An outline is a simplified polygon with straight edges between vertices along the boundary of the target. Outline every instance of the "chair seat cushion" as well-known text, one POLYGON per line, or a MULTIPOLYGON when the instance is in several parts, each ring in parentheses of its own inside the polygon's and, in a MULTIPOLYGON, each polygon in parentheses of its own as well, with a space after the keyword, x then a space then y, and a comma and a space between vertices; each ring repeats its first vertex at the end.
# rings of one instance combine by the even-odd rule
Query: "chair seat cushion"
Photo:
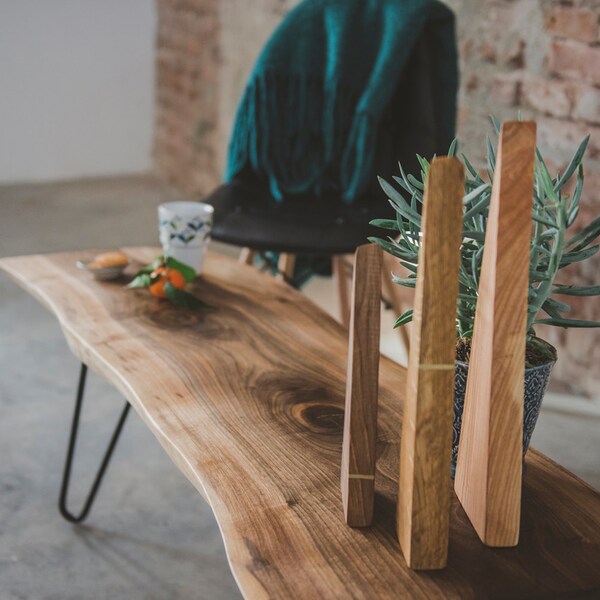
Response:
POLYGON ((296 254, 340 254, 353 252, 356 247, 367 242, 367 236, 381 235, 382 231, 369 225, 370 219, 385 218, 390 212, 383 196, 377 203, 357 201, 351 205, 336 200, 326 203, 321 199, 286 199, 282 202, 275 201, 270 194, 257 186, 236 180, 221 186, 204 200, 215 208, 212 238, 222 242, 263 251, 284 252, 296 254))

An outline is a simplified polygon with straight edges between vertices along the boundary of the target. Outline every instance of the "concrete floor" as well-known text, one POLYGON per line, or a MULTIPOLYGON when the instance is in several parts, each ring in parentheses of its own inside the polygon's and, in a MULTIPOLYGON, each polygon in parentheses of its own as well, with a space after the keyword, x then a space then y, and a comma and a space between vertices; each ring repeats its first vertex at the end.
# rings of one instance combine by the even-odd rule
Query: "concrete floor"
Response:
MULTIPOLYGON (((210 509, 169 459, 135 414, 131 415, 87 526, 74 526, 64 522, 55 509, 79 365, 69 351, 55 318, 4 276, 0 277, 0 572, 0 600, 127 598, 131 600, 193 598, 217 600, 240 597, 227 563, 219 531, 210 509)), ((151 175, 57 184, 0 186, 0 256, 29 253, 142 244, 157 244, 156 205, 175 194, 151 175)), ((532 444, 595 486, 600 487, 600 417, 592 415, 584 417, 545 409, 540 418, 532 444)), ((89 378, 71 502, 77 508, 122 405, 120 395, 93 374, 89 378)), ((310 282, 306 292, 329 311, 334 311, 332 282, 321 279, 310 282)), ((385 317, 383 346, 388 353, 401 358, 395 333, 390 331, 392 314, 385 317)))

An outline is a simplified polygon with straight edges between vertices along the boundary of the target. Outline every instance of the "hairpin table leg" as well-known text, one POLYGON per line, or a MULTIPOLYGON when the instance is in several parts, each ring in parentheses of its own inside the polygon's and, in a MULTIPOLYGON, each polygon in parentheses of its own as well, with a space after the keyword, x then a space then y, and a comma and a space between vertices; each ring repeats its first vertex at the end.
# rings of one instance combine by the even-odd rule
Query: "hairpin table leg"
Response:
POLYGON ((85 519, 90 511, 105 472, 121 432, 130 408, 130 404, 126 402, 101 463, 93 484, 81 511, 77 516, 67 510, 67 500, 72 464, 78 432, 80 414, 84 395, 87 372, 87 366, 82 363, 80 374, 67 454, 64 469, 59 501, 59 510, 62 516, 67 520, 74 523, 80 523, 85 519))

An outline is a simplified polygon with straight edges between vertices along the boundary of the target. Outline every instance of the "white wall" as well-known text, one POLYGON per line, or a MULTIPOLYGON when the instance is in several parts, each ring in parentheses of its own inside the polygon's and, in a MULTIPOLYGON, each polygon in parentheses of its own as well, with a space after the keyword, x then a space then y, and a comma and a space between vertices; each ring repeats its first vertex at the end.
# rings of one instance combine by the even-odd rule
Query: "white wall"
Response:
POLYGON ((0 0, 0 182, 47 180, 144 171, 150 168, 153 119, 154 40, 156 21, 154 0, 0 0))

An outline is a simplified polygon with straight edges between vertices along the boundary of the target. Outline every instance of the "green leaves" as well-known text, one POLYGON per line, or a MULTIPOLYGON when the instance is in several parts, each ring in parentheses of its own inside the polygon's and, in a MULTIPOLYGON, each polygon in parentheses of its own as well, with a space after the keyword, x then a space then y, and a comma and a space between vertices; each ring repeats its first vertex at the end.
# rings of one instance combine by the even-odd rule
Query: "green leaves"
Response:
POLYGON ((409 309, 399 317, 396 321, 394 325, 394 329, 395 329, 404 325, 411 322, 413 317, 413 309, 409 309))
POLYGON ((139 272, 134 278, 126 287, 131 289, 138 288, 143 288, 148 287, 152 284, 152 279, 149 273, 139 272))
POLYGON ((590 286, 557 285, 552 291, 553 294, 565 295, 578 296, 593 296, 600 295, 600 285, 590 286))
POLYGON ((568 328, 596 328, 600 327, 600 322, 591 321, 583 320, 578 320, 559 318, 550 318, 548 319, 541 319, 534 322, 535 325, 540 324, 545 324, 559 327, 568 328))
POLYGON ((571 252, 563 254, 560 261, 560 267, 563 267, 573 263, 588 259, 589 258, 597 253, 600 247, 599 245, 594 246, 578 252, 571 252))
POLYGON ((392 278, 393 282, 399 285, 410 288, 416 288, 416 276, 412 276, 405 278, 398 277, 396 274, 392 273, 392 278))
POLYGON ((186 282, 187 283, 191 283, 197 276, 196 271, 191 267, 179 261, 172 257, 167 257, 165 261, 165 266, 176 270, 180 272, 183 276, 186 282))
POLYGON ((582 160, 590 138, 589 134, 580 144, 570 161, 563 175, 556 181, 554 189, 557 191, 561 189, 570 178, 576 169, 580 169, 582 160))
POLYGON ((413 224, 418 226, 420 229, 421 223, 421 215, 413 209, 404 199, 400 193, 396 190, 387 182, 379 177, 380 185, 388 197, 389 200, 394 209, 403 217, 413 224))
POLYGON ((186 283, 190 283, 196 279, 197 275, 196 271, 189 266, 171 257, 158 256, 152 263, 141 268, 127 287, 131 289, 149 287, 163 279, 164 279, 164 291, 167 298, 176 306, 188 309, 195 309, 212 310, 215 308, 200 300, 188 292, 175 287, 168 279, 168 270, 178 271, 183 277, 186 283))
POLYGON ((570 239, 566 245, 572 252, 576 252, 582 250, 594 241, 600 236, 600 215, 570 239))
POLYGON ((371 220, 369 224, 375 227, 395 231, 399 231, 398 224, 396 220, 384 219, 375 219, 371 220))

